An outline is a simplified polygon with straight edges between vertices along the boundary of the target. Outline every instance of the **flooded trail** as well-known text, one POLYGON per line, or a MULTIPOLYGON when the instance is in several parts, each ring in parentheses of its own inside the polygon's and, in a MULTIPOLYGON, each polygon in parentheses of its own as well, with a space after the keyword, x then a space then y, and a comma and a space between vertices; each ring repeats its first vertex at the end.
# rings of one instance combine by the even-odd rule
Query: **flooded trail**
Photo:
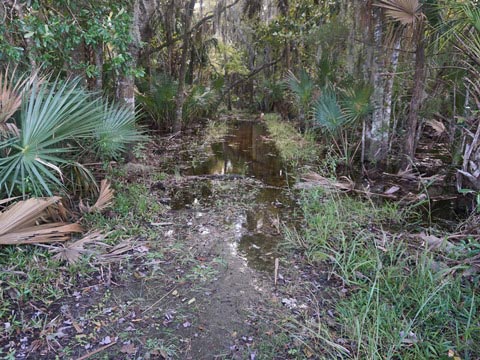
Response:
POLYGON ((280 240, 280 224, 287 222, 293 222, 292 218, 295 202, 288 187, 288 177, 286 169, 272 141, 268 137, 267 130, 263 124, 249 121, 240 121, 231 125, 227 134, 223 140, 211 145, 211 153, 207 159, 185 170, 185 175, 200 176, 208 176, 202 180, 193 177, 194 184, 172 190, 172 208, 178 210, 189 208, 196 204, 202 204, 212 209, 216 206, 211 200, 218 189, 229 182, 240 187, 238 189, 232 188, 231 198, 224 199, 230 206, 241 205, 242 199, 238 200, 235 193, 245 191, 253 194, 248 204, 243 204, 243 210, 234 218, 225 219, 226 226, 233 226, 236 230, 236 235, 230 244, 233 252, 245 260, 250 268, 258 270, 272 270, 276 246, 280 240))
POLYGON ((165 162, 164 170, 175 173, 149 184, 150 195, 168 208, 158 223, 149 225, 157 240, 146 245, 150 252, 159 251, 163 254, 152 261, 129 265, 130 272, 144 274, 141 278, 130 276, 111 291, 116 306, 131 309, 149 325, 142 330, 142 337, 161 339, 162 344, 172 343, 176 351, 170 357, 164 348, 164 358, 193 359, 243 359, 276 358, 272 355, 262 356, 266 333, 271 335, 278 318, 279 308, 283 306, 274 286, 274 270, 275 258, 279 257, 278 244, 282 240, 281 226, 293 219, 295 202, 288 186, 288 176, 278 154, 263 125, 249 121, 240 121, 231 124, 224 139, 204 148, 205 154, 183 152, 192 144, 184 143, 181 148, 175 147, 179 142, 172 141, 173 147, 160 154, 165 162), (152 273, 152 264, 156 270, 152 273))
POLYGON ((277 246, 282 237, 280 231, 281 224, 291 218, 294 206, 288 187, 288 177, 275 147, 270 140, 263 124, 246 121, 231 124, 224 140, 211 144, 209 155, 203 161, 194 162, 183 170, 177 180, 161 186, 166 188, 167 198, 170 202, 172 210, 168 213, 168 222, 175 225, 164 229, 164 234, 173 238, 180 236, 183 243, 187 244, 195 259, 200 260, 199 271, 213 268, 211 262, 217 262, 212 279, 201 284, 202 289, 196 289, 195 301, 196 305, 195 325, 180 332, 188 345, 184 348, 183 359, 246 358, 256 358, 255 345, 260 331, 266 331, 261 319, 272 309, 274 262, 278 255, 277 246))
MULTIPOLYGON (((255 357, 254 345, 262 328, 260 313, 272 308, 274 261, 277 256, 277 246, 281 238, 280 225, 292 215, 294 202, 288 189, 288 179, 285 169, 275 148, 262 124, 244 121, 231 125, 223 141, 211 145, 211 153, 206 160, 194 164, 185 171, 177 187, 173 187, 170 192, 172 200, 172 222, 178 223, 178 219, 184 219, 184 227, 190 228, 187 241, 200 259, 219 259, 223 264, 203 294, 197 297, 197 321, 203 332, 189 331, 190 343, 185 356, 192 359, 209 359, 227 357, 240 358, 255 357)), ((182 229, 175 229, 181 234, 182 229)))
POLYGON ((289 322, 288 317, 314 316, 314 310, 308 310, 312 298, 325 300, 325 274, 318 269, 305 264, 301 254, 281 255, 278 246, 283 239, 281 234, 282 226, 295 222, 295 196, 290 190, 287 172, 263 124, 245 121, 231 123, 224 139, 210 145, 198 144, 198 137, 163 138, 151 143, 152 147, 141 161, 126 164, 117 179, 116 204, 105 213, 95 215, 96 226, 110 235, 112 244, 99 244, 91 247, 91 272, 78 281, 65 296, 43 308, 33 305, 22 317, 42 318, 43 329, 29 329, 15 336, 19 344, 16 359, 74 359, 170 359, 193 360, 222 359, 296 359, 298 350, 306 342, 298 342, 296 331, 289 322), (275 258, 279 258, 278 286, 274 285, 275 258), (98 245, 102 247, 103 260, 97 260, 98 245))

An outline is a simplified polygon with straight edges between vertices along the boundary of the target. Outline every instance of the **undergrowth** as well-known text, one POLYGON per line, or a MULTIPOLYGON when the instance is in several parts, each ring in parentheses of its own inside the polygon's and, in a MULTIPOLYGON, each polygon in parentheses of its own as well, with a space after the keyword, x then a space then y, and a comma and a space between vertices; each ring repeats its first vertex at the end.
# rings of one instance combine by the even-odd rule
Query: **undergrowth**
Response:
POLYGON ((298 167, 300 165, 317 162, 319 155, 319 150, 318 145, 315 141, 313 134, 306 132, 308 133, 302 135, 296 130, 294 126, 279 119, 278 115, 274 114, 266 114, 264 118, 266 124, 269 132, 273 139, 282 159, 294 167, 298 167))
MULTIPOLYGON (((21 246, 4 246, 0 248, 0 323, 4 324, 6 334, 29 329, 41 331, 43 325, 38 322, 35 317, 28 319, 24 318, 24 310, 30 308, 23 305, 33 303, 38 307, 48 306, 66 295, 70 291, 81 283, 88 282, 98 273, 100 267, 90 261, 90 255, 86 254, 75 264, 66 264, 54 258, 56 247, 48 245, 25 245, 21 246)), ((155 236, 155 232, 151 231, 147 225, 156 221, 166 210, 154 197, 150 196, 148 188, 142 184, 131 184, 123 183, 117 178, 114 203, 105 214, 98 213, 84 214, 81 221, 86 229, 99 230, 107 236, 102 242, 113 246, 123 240, 140 237, 147 238, 155 236)))
MULTIPOLYGON (((329 327, 320 320, 316 322, 306 321, 298 325, 311 336, 312 340, 327 350, 329 358, 381 359, 445 359, 449 358, 466 359, 477 359, 480 355, 480 314, 478 310, 478 283, 457 273, 443 261, 444 257, 410 242, 411 237, 405 236, 401 231, 391 232, 392 225, 400 226, 404 215, 395 205, 376 206, 366 201, 320 190, 305 192, 302 201, 306 228, 300 233, 291 231, 287 234, 290 242, 303 248, 312 262, 323 262, 328 266, 331 278, 343 290, 335 306, 336 329, 329 327)), ((466 249, 459 249, 459 254, 466 249)))
POLYGON ((226 122, 224 121, 209 121, 205 130, 204 142, 208 144, 218 142, 220 141, 227 135, 228 131, 228 126, 226 122))

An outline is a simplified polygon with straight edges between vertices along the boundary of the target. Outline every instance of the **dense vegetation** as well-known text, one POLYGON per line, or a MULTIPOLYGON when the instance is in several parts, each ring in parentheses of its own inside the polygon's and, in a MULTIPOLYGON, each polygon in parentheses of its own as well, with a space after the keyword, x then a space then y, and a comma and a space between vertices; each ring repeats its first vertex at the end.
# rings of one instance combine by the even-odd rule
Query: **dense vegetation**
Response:
MULTIPOLYGON (((69 199, 85 224, 101 227, 102 220, 81 202, 84 198, 103 210, 102 197, 108 196, 108 186, 96 185, 104 177, 116 178, 110 164, 134 157, 148 139, 147 132, 179 134, 222 115, 244 109, 265 122, 283 157, 297 174, 314 169, 327 189, 306 190, 300 200, 304 230, 285 230, 290 247, 305 254, 305 262, 319 266, 327 265, 337 284, 348 292, 336 305, 337 323, 333 328, 298 320, 307 336, 327 358, 450 358, 473 359, 480 356, 478 296, 480 179, 480 3, 476 0, 180 0, 59 0, 2 1, 0 8, 0 206, 16 200, 59 195, 69 199), (468 220, 445 233, 422 222, 418 203, 431 205, 426 188, 437 181, 454 192, 453 196, 466 195, 469 203, 461 209, 468 220), (356 195, 349 198, 332 189, 354 190, 334 180, 344 176, 373 184, 386 173, 412 183, 427 195, 399 204, 370 199, 370 188, 355 189, 356 195), (444 170, 426 168, 418 161, 420 145, 441 158, 444 170)), ((24 258, 9 247, 0 252, 13 262, 24 258)), ((377 192, 386 199, 401 188, 385 187, 377 192)), ((121 206, 124 188, 118 186, 117 208, 121 206)), ((124 208, 122 220, 135 224, 124 208)), ((9 313, 7 304, 0 311, 0 318, 9 313)), ((27 226, 39 225, 39 220, 29 219, 27 226)), ((136 189, 135 197, 147 196, 136 189)), ((2 289, 0 300, 8 298, 2 289)), ((10 269, 11 261, 1 263, 10 269)), ((134 206, 132 198, 125 207, 134 206)))

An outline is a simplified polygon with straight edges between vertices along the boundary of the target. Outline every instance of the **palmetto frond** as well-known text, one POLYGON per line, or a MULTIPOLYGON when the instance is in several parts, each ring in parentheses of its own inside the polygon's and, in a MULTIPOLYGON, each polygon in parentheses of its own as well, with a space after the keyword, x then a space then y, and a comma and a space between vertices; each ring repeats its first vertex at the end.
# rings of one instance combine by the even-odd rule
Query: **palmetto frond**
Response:
POLYGON ((375 5, 384 9, 385 9, 386 15, 390 17, 396 21, 398 21, 404 25, 410 25, 414 24, 422 18, 421 8, 422 6, 418 0, 380 0, 375 5))
POLYGON ((313 105, 313 111, 314 125, 330 132, 333 133, 340 129, 345 123, 346 119, 342 112, 337 100, 337 97, 334 90, 331 86, 326 86, 323 90, 321 96, 317 99, 313 105))
POLYGON ((290 90, 294 95, 299 104, 303 107, 307 107, 312 98, 315 87, 314 81, 312 79, 306 71, 302 69, 298 77, 294 73, 289 71, 286 78, 286 82, 290 90))
POLYGON ((129 108, 115 104, 104 103, 104 107, 102 120, 97 126, 94 133, 94 137, 95 141, 94 146, 98 157, 104 159, 118 159, 121 155, 127 151, 127 146, 136 143, 144 141, 146 137, 136 128, 136 114, 129 108))
POLYGON ((59 166, 68 162, 71 154, 75 148, 74 139, 90 137, 103 116, 98 101, 92 101, 89 95, 78 87, 78 81, 62 83, 58 80, 51 83, 41 81, 37 79, 31 84, 32 90, 28 94, 24 94, 20 116, 20 131, 17 136, 11 137, 0 143, 0 150, 7 154, 0 159, 0 189, 8 194, 20 191, 23 195, 30 193, 37 195, 52 194, 52 186, 62 186, 62 173, 59 166))
POLYGON ((373 92, 373 88, 371 86, 364 84, 360 84, 349 88, 343 91, 343 98, 340 102, 343 112, 347 122, 351 123, 366 117, 372 110, 372 106, 370 102, 370 98, 373 92))

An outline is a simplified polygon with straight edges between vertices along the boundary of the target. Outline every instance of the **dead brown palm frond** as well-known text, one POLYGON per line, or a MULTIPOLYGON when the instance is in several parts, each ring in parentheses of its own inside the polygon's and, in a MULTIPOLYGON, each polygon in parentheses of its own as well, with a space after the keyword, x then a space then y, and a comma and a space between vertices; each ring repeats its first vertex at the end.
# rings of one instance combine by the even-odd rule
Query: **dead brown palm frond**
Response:
POLYGON ((15 67, 9 76, 9 70, 8 66, 4 73, 0 73, 0 127, 3 131, 15 129, 11 127, 7 128, 5 125, 6 121, 11 118, 20 107, 22 103, 22 99, 26 91, 30 89, 33 82, 38 76, 38 72, 34 72, 29 75, 23 75, 16 79, 15 76, 16 69, 15 67))
POLYGON ((34 226, 37 221, 43 214, 46 208, 60 201, 61 197, 51 197, 49 198, 33 198, 15 203, 0 214, 0 235, 20 229, 32 226, 34 226))
MULTIPOLYGON (((75 224, 63 222, 57 222, 39 225, 38 223, 46 217, 52 218, 52 210, 47 211, 48 208, 60 201, 61 197, 51 197, 49 198, 36 198, 20 201, 10 206, 0 214, 0 245, 14 245, 35 243, 64 241, 69 238, 69 234, 74 233, 82 232, 82 228, 79 224, 75 224)), ((58 211, 54 219, 61 219, 66 210, 60 205, 57 206, 58 211)))
POLYGON ((110 181, 105 179, 101 181, 101 184, 98 198, 93 206, 84 205, 81 200, 79 207, 82 212, 86 212, 91 213, 95 211, 101 211, 110 205, 112 200, 113 200, 114 194, 110 181))
POLYGON ((45 224, 22 229, 14 232, 10 232, 0 236, 0 245, 19 245, 32 244, 45 243, 62 242, 70 239, 70 234, 75 233, 80 233, 84 230, 78 223, 53 223, 51 224, 45 224))
POLYGON ((388 16, 404 25, 411 25, 415 23, 423 18, 423 14, 421 12, 421 5, 418 0, 380 0, 374 5, 385 9, 386 16, 388 16))
POLYGON ((54 256, 55 259, 67 262, 70 264, 74 264, 80 259, 83 254, 87 254, 92 252, 83 246, 89 243, 100 242, 104 240, 105 236, 101 233, 99 231, 88 234, 80 239, 63 245, 59 247, 52 249, 52 252, 56 253, 54 256))
POLYGON ((12 201, 20 198, 20 196, 16 196, 18 197, 12 197, 0 200, 0 206, 8 203, 12 201))
POLYGON ((129 252, 135 249, 135 247, 131 240, 125 240, 112 248, 106 253, 100 256, 98 260, 100 263, 105 264, 122 260, 129 252))

